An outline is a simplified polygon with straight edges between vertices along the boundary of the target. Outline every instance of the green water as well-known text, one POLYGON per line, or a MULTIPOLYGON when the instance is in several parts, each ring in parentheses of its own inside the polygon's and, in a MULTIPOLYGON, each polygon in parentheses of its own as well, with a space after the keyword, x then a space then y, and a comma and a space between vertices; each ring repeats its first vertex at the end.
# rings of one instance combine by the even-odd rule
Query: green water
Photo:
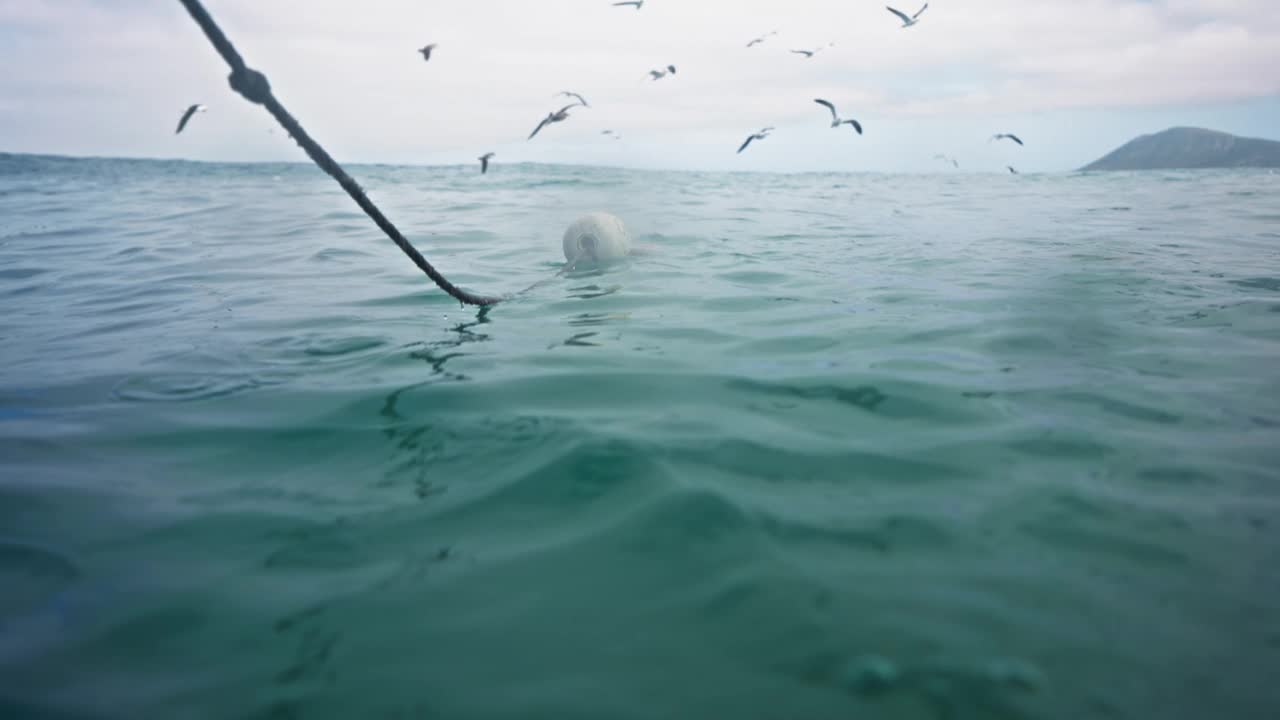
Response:
POLYGON ((479 292, 533 291, 487 312, 461 308, 427 283, 325 177, 308 166, 233 166, 0 156, 0 718, 885 718, 889 719, 1280 718, 1280 176, 1259 173, 955 176, 686 174, 533 166, 455 169, 352 167, 382 208, 451 279, 479 292), (602 208, 621 216, 651 254, 620 266, 558 277, 561 232, 577 215, 602 208))

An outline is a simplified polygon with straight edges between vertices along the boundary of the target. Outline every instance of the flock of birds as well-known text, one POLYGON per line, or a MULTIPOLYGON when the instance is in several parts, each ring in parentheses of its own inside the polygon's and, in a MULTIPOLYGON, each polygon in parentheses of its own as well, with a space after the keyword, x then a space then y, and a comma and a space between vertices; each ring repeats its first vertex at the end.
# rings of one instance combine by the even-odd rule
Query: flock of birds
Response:
MULTIPOLYGON (((540 121, 527 138, 531 140, 548 126, 568 120, 570 110, 578 107, 591 108, 590 103, 580 94, 564 90, 556 96, 572 98, 573 102, 549 113, 540 121)), ((814 102, 830 111, 832 130, 848 124, 858 135, 863 135, 863 125, 853 118, 842 118, 834 104, 826 99, 815 98, 814 102)), ((929 6, 928 1, 911 16, 891 6, 886 6, 887 10, 903 22, 901 28, 909 28, 918 24, 921 17, 929 6)), ((207 111, 206 105, 194 104, 188 107, 181 116, 175 134, 181 134, 196 113, 207 111)), ((765 140, 776 127, 766 127, 750 134, 738 148, 737 153, 741 154, 754 142, 765 140)), ((653 81, 676 75, 677 69, 673 64, 649 71, 648 76, 653 81)), ((990 141, 1008 140, 1021 146, 1025 144, 1017 135, 1010 133, 997 133, 991 137, 990 141)), ((487 173, 491 161, 495 156, 495 152, 487 152, 479 158, 481 175, 487 173)), ((646 0, 627 0, 611 4, 616 7, 632 7, 639 12, 643 7, 646 0)), ((438 44, 430 43, 417 50, 425 62, 429 62, 438 44)), ((748 41, 746 48, 752 48, 765 42, 771 37, 777 35, 777 30, 748 41)), ((790 49, 790 53, 811 58, 825 48, 820 47, 813 49, 790 49)), ((960 164, 953 156, 938 154, 933 159, 947 163, 958 169, 960 164)), ((622 137, 608 128, 601 133, 616 140, 622 137)), ((1006 166, 1010 174, 1019 174, 1013 166, 1006 166)), ((832 47, 835 43, 830 43, 825 47, 832 47)))

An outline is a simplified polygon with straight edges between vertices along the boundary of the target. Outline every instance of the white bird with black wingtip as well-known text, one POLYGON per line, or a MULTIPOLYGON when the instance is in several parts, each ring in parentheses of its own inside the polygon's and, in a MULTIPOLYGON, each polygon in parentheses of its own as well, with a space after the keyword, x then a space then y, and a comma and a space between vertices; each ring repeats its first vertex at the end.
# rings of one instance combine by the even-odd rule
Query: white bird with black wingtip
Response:
POLYGON ((568 111, 573 108, 579 105, 575 103, 564 107, 559 110, 550 113, 545 117, 528 137, 529 140, 533 139, 542 129, 548 125, 564 121, 569 118, 568 111))
POLYGON ((886 6, 887 10, 895 15, 903 21, 902 28, 907 28, 916 25, 919 21, 920 16, 929 6, 927 2, 914 15, 908 16, 904 13, 892 7, 886 6))
POLYGON ((740 146, 737 151, 738 154, 742 153, 753 141, 766 139, 775 128, 773 127, 767 127, 750 135, 740 146))
POLYGON ((668 65, 665 69, 655 70, 650 70, 648 74, 654 81, 659 80, 667 76, 668 74, 675 75, 677 71, 675 65, 668 65))
POLYGON ((863 135, 863 129, 861 125, 857 120, 840 118, 834 105, 830 102, 826 100, 818 98, 813 101, 829 109, 832 117, 831 128, 837 128, 841 125, 846 124, 850 125, 859 135, 863 135))
POLYGON ((789 51, 792 54, 803 55, 807 59, 811 59, 818 53, 825 49, 825 48, 834 47, 835 43, 830 43, 824 47, 818 47, 811 50, 805 49, 793 49, 789 51))
POLYGON ((959 169, 959 165, 957 160, 953 157, 949 156, 945 154, 935 154, 933 159, 948 163, 950 163, 954 168, 959 169))
POLYGON ((562 91, 556 96, 561 97, 570 97, 576 99, 581 106, 590 108, 590 106, 583 96, 577 93, 568 91, 562 91))

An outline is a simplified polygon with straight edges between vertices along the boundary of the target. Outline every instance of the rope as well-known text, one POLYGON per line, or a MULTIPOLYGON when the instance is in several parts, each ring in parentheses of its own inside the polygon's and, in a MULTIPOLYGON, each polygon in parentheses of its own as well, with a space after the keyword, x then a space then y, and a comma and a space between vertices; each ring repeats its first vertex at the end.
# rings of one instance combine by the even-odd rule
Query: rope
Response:
POLYGON ((232 70, 228 80, 232 88, 250 102, 264 106, 270 113, 318 166, 338 183, 356 203, 409 258, 444 291, 464 304, 487 306, 501 302, 500 298, 475 295, 452 284, 421 255, 367 196, 363 190, 276 99, 265 75, 248 67, 238 52, 198 0, 179 0, 232 70))

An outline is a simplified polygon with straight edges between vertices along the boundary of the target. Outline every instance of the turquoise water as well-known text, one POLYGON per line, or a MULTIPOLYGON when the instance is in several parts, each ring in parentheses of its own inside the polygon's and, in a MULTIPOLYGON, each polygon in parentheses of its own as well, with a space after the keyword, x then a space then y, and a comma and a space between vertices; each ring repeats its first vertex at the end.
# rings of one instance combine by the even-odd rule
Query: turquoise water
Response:
POLYGON ((484 293, 530 292, 486 312, 462 308, 430 285, 328 179, 308 165, 227 165, 0 156, 0 716, 22 718, 1280 718, 1280 175, 1244 172, 934 176, 657 173, 563 167, 350 168, 388 215, 455 282, 484 293), (576 216, 600 208, 621 216, 650 253, 618 267, 559 276, 561 232, 576 216))

